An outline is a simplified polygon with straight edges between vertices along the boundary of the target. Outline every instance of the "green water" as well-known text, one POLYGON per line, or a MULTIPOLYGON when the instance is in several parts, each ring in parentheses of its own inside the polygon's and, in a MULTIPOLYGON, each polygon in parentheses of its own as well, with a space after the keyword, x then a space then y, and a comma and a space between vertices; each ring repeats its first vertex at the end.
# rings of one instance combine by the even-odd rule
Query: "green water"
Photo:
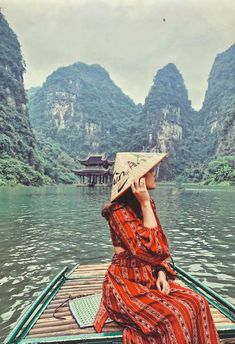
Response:
MULTIPOLYGON (((101 205, 109 198, 110 188, 106 187, 88 188, 80 188, 73 186, 31 188, 27 187, 5 188, 0 188, 0 313, 0 343, 8 333, 21 313, 38 295, 52 278, 65 266, 71 267, 78 263, 86 263, 109 262, 113 253, 107 224, 100 214, 101 205)), ((167 233, 173 255, 177 264, 201 280, 232 302, 235 302, 234 274, 235 276, 234 261, 235 251, 234 247, 235 209, 235 187, 197 187, 189 186, 182 189, 178 189, 172 186, 159 186, 152 194, 155 200, 161 221, 167 233)))

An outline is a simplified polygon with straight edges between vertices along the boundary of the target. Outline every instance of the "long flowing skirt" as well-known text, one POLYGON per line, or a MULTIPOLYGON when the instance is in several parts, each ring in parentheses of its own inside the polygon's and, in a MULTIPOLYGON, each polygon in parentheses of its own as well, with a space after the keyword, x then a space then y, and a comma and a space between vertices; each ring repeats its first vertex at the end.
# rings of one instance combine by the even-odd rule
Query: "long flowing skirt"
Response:
POLYGON ((123 344, 215 344, 219 343, 219 339, 210 311, 207 301, 201 296, 190 289, 179 285, 174 281, 169 281, 171 290, 169 295, 164 294, 156 289, 156 281, 152 273, 152 267, 132 258, 130 261, 122 259, 115 259, 107 270, 103 284, 103 303, 110 318, 117 322, 124 327, 123 336, 123 344))

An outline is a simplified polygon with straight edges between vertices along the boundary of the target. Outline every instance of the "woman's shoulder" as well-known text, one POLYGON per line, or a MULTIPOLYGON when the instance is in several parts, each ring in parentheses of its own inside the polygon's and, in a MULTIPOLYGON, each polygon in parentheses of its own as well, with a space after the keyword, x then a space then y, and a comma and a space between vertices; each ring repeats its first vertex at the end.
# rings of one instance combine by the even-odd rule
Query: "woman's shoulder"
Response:
POLYGON ((116 213, 121 213, 126 211, 130 211, 131 209, 132 208, 128 205, 120 202, 116 202, 112 204, 111 207, 111 212, 116 213))
POLYGON ((102 216, 108 220, 109 218, 112 214, 114 212, 120 209, 126 207, 122 204, 117 202, 106 202, 103 206, 101 212, 102 216))
POLYGON ((112 215, 114 214, 118 215, 129 214, 133 215, 134 213, 132 207, 127 204, 126 204, 119 202, 108 202, 103 205, 102 210, 101 212, 102 216, 106 218, 106 220, 109 220, 112 215))

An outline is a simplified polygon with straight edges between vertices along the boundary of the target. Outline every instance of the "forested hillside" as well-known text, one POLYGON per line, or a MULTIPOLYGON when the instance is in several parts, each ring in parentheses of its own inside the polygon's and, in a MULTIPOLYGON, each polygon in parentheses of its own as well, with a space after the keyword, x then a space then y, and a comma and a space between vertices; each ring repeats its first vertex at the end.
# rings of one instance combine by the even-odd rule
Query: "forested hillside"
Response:
POLYGON ((17 37, 0 11, 0 185, 10 184, 41 185, 47 183, 76 183, 77 177, 70 171, 79 166, 77 158, 84 158, 90 153, 105 153, 113 160, 117 151, 139 151, 143 150, 163 152, 170 151, 170 158, 160 166, 160 179, 210 183, 228 181, 235 182, 235 127, 234 123, 235 113, 235 44, 217 56, 211 70, 202 109, 197 112, 192 109, 187 90, 181 73, 173 63, 169 63, 157 72, 143 105, 137 105, 114 83, 106 70, 98 64, 89 65, 79 62, 58 69, 49 75, 41 87, 30 88, 27 93, 27 101, 23 83, 23 75, 25 67, 17 37))
POLYGON ((229 48, 216 56, 215 60, 208 79, 208 86, 202 108, 196 115, 194 125, 193 148, 192 152, 196 158, 195 165, 200 174, 207 183, 212 182, 235 181, 235 43, 229 48))
POLYGON ((141 115, 141 121, 147 123, 143 134, 146 140, 144 149, 148 149, 163 152, 167 151, 170 152, 170 157, 164 165, 164 169, 160 170, 160 177, 167 180, 174 179, 175 176, 180 174, 185 168, 186 159, 182 162, 182 157, 181 146, 186 144, 187 140, 192 136, 193 111, 182 76, 175 65, 171 63, 167 65, 156 73, 153 84, 145 101, 141 115))
POLYGON ((170 151, 170 157, 160 170, 160 178, 167 180, 177 179, 183 181, 203 182, 234 181, 234 160, 232 156, 234 152, 234 72, 235 55, 233 46, 217 56, 209 77, 207 90, 202 110, 197 112, 192 109, 187 90, 182 76, 175 65, 170 63, 156 73, 151 87, 143 106, 136 106, 112 81, 108 73, 101 66, 76 63, 71 66, 60 68, 49 76, 41 88, 29 91, 29 101, 30 117, 43 142, 45 135, 61 145, 66 152, 74 157, 84 157, 89 153, 105 152, 113 158, 117 150, 130 151, 152 150, 161 152, 170 151))
POLYGON ((204 131, 206 136, 210 135, 213 136, 215 143, 213 154, 216 155, 235 155, 235 44, 224 52, 217 56, 211 70, 208 81, 208 87, 202 109, 199 114, 199 126, 204 131))
POLYGON ((42 141, 46 135, 62 146, 65 151, 75 157, 81 157, 89 153, 104 152, 114 155, 116 151, 125 149, 127 144, 130 139, 129 134, 129 127, 136 119, 137 110, 133 101, 128 97, 114 84, 109 75, 100 65, 89 65, 82 63, 76 63, 71 66, 60 68, 50 75, 41 88, 28 92, 29 102, 30 118, 42 141))
POLYGON ((33 131, 29 118, 26 95, 23 83, 23 74, 25 70, 25 65, 22 56, 19 42, 16 35, 9 26, 4 16, 0 13, 0 185, 10 184, 11 185, 19 184, 30 185, 41 185, 45 183, 62 182, 70 182, 78 180, 71 171, 72 165, 74 168, 74 162, 60 147, 49 140, 41 142, 37 140, 36 135, 33 131))
POLYGON ((20 45, 16 36, 9 26, 3 15, 0 13, 0 184, 12 183, 35 184, 42 184, 43 180, 43 176, 40 166, 40 159, 36 151, 36 140, 32 131, 32 127, 30 123, 26 103, 26 97, 23 82, 23 73, 25 68, 20 49, 20 45))

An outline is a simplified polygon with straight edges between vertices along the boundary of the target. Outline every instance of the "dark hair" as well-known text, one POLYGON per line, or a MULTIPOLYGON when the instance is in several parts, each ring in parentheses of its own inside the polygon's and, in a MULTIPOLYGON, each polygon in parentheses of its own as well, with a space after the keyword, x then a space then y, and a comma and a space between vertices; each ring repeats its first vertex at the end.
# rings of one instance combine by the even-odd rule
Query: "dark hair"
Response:
POLYGON ((138 218, 142 219, 141 209, 139 201, 137 199, 133 193, 131 188, 127 188, 129 189, 125 192, 119 197, 114 201, 112 202, 105 203, 102 209, 101 214, 106 220, 108 220, 113 210, 116 205, 119 205, 121 208, 126 206, 130 206, 138 218))

